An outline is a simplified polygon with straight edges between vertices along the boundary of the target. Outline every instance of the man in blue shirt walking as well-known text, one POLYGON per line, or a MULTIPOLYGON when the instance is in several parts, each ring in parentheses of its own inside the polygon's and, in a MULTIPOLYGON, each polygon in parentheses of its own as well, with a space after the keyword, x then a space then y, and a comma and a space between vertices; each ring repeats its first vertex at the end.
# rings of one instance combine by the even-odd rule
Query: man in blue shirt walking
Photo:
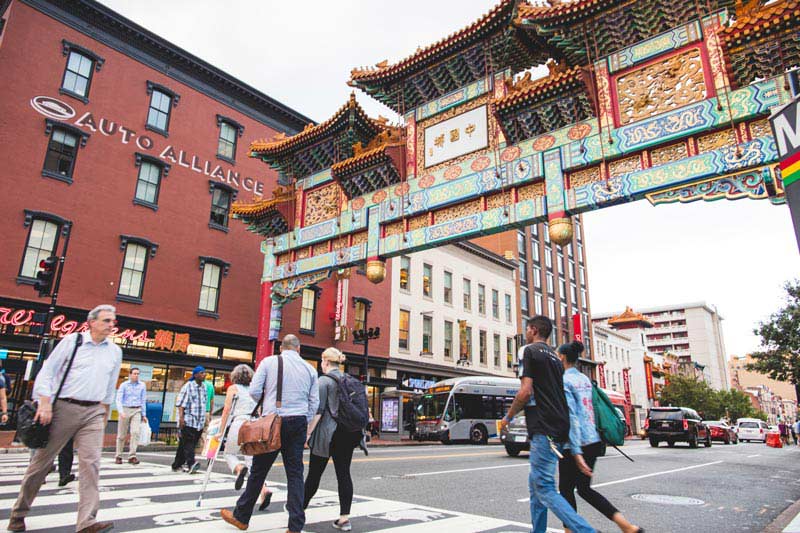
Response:
POLYGON ((121 384, 116 395, 116 405, 119 416, 118 425, 118 432, 116 444, 116 464, 122 464, 122 456, 125 440, 130 431, 130 441, 128 462, 134 465, 139 463, 136 454, 138 444, 141 421, 147 422, 144 412, 146 401, 146 385, 139 380, 140 370, 135 367, 130 370, 129 379, 121 384))
MULTIPOLYGON (((308 436, 307 429, 319 406, 319 395, 317 371, 300 357, 300 341, 295 335, 286 335, 282 342, 280 356, 267 357, 260 363, 249 388, 250 394, 256 402, 263 398, 262 416, 276 412, 281 418, 281 452, 287 479, 287 500, 286 507, 289 514, 288 533, 300 533, 305 523, 305 514, 303 508, 304 491, 303 470, 303 449, 308 436), (283 359, 282 401, 277 404, 278 364, 279 357, 283 359)), ((223 519, 241 530, 246 530, 256 502, 268 473, 278 454, 274 452, 254 456, 252 467, 245 490, 238 500, 234 510, 223 509, 220 514, 223 519)))

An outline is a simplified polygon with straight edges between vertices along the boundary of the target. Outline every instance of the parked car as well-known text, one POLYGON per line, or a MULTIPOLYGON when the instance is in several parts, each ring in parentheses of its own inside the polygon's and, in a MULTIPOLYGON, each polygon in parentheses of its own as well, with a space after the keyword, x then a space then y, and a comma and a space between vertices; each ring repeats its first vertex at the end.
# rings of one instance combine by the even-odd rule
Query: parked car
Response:
POLYGON ((658 447, 660 442, 667 442, 669 447, 673 447, 676 442, 688 442, 690 448, 697 448, 700 441, 707 447, 712 446, 711 433, 697 412, 691 408, 681 407, 655 407, 650 409, 645 424, 649 441, 652 447, 658 447))
POLYGON ((514 457, 518 456, 521 451, 529 451, 530 447, 528 436, 525 416, 524 412, 519 412, 500 433, 500 439, 503 444, 508 455, 514 457))
POLYGON ((730 426, 724 421, 703 421, 710 429, 712 442, 713 440, 720 441, 726 444, 738 444, 738 437, 734 428, 730 426))
POLYGON ((749 418, 741 418, 737 420, 736 432, 740 441, 747 442, 755 441, 766 442, 766 438, 769 427, 765 422, 759 419, 749 418))

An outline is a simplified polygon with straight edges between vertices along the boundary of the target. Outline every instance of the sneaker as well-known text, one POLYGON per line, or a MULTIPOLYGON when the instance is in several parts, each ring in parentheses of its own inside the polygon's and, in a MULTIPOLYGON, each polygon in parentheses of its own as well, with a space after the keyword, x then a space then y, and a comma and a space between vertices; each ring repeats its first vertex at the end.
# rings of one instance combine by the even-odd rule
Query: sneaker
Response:
POLYGON ((243 466, 240 471, 235 481, 234 487, 237 491, 241 489, 246 477, 249 470, 247 466, 243 466))
POLYGON ((189 471, 189 467, 185 466, 184 465, 181 469, 182 472, 184 473, 188 473, 189 471))
POLYGON ((340 522, 338 518, 333 524, 332 524, 334 528, 343 531, 350 531, 353 529, 349 520, 342 522, 340 522))
POLYGON ((188 473, 191 475, 196 474, 198 473, 200 468, 200 464, 199 462, 195 462, 192 466, 188 468, 188 473))
POLYGON ((122 458, 118 456, 118 457, 115 458, 115 464, 116 464, 120 465, 124 463, 123 462, 122 458))
POLYGON ((135 465, 138 465, 140 462, 137 457, 133 456, 128 459, 128 463, 135 465))

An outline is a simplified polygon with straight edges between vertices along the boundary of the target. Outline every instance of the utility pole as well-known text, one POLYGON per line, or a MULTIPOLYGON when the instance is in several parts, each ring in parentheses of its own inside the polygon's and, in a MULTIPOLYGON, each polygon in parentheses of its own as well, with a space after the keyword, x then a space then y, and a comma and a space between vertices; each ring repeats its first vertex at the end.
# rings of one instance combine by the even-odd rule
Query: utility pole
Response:
POLYGON ((363 297, 353 297, 353 306, 355 309, 360 302, 364 307, 364 314, 363 329, 353 330, 353 339, 357 342, 363 342, 364 346, 364 353, 363 351, 365 370, 365 381, 368 386, 370 382, 369 367, 369 340, 379 338, 380 334, 380 328, 368 328, 368 315, 372 305, 372 301, 363 297))

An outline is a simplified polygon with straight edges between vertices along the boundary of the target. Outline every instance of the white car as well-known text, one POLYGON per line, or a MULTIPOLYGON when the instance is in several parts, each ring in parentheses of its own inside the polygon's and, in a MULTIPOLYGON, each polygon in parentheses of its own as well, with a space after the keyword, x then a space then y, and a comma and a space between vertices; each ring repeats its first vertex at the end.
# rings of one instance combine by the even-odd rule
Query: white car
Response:
POLYGON ((737 420, 736 432, 740 441, 757 441, 766 442, 766 437, 770 427, 763 421, 758 419, 748 418, 741 418, 737 420))

